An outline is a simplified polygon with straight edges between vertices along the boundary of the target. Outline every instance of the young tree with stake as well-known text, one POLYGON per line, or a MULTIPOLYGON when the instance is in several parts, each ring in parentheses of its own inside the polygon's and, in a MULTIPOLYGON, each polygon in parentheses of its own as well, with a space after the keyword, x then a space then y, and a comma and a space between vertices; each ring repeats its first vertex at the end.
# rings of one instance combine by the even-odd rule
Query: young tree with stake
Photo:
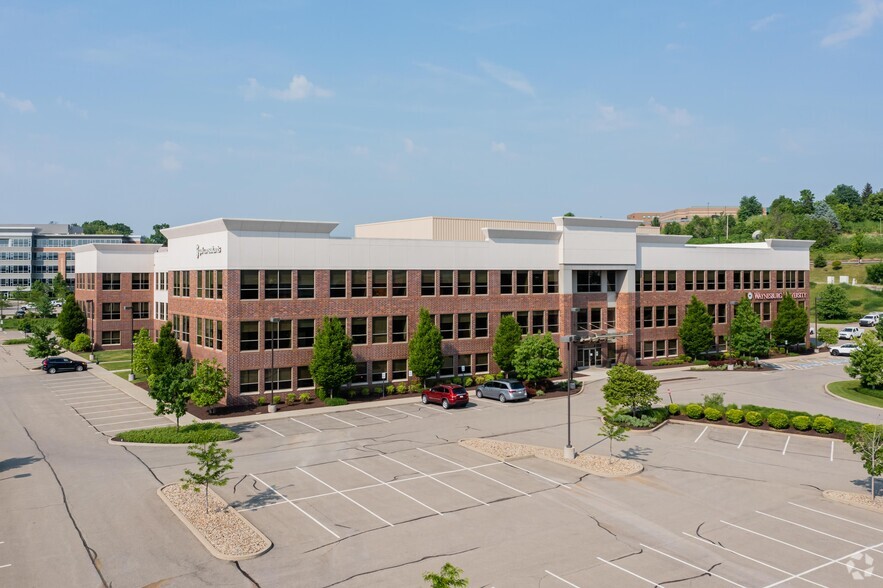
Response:
POLYGON ((859 455, 864 467, 870 478, 870 489, 873 501, 876 501, 875 478, 883 473, 883 425, 864 424, 850 441, 854 453, 859 455))
POLYGON ((181 479, 183 490, 191 489, 195 492, 205 491, 205 506, 207 515, 209 511, 208 496, 209 485, 222 487, 226 485, 229 479, 223 475, 232 468, 234 459, 230 457, 232 450, 218 448, 217 442, 189 445, 187 454, 197 459, 198 471, 194 472, 189 469, 185 469, 185 477, 181 479))

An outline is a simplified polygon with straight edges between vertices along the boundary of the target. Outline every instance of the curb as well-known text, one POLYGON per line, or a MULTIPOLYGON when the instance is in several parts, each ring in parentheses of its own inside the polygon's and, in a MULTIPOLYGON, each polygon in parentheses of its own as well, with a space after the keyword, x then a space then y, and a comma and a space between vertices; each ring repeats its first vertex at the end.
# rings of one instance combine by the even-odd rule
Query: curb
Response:
POLYGON ((752 427, 742 427, 718 424, 702 420, 692 421, 674 420, 668 419, 666 420, 678 425, 697 426, 704 426, 725 429, 732 429, 777 435, 794 435, 805 438, 823 441, 835 441, 846 442, 842 439, 831 436, 825 437, 814 435, 807 435, 802 432, 789 427, 788 429, 777 431, 752 427))
MULTIPOLYGON (((162 491, 167 487, 177 485, 175 484, 167 484, 157 489, 157 493, 161 499, 177 517, 182 522, 214 557, 226 561, 242 561, 256 558, 273 548, 273 543, 261 532, 238 512, 232 509, 231 512, 266 541, 268 545, 258 552, 235 557, 222 554, 210 543, 200 531, 193 526, 190 522, 169 500, 162 491)), ((209 490, 213 495, 218 496, 213 490, 209 490)))
POLYGON ((834 382, 829 383, 824 385, 825 393, 834 398, 840 401, 844 401, 859 406, 867 408, 874 408, 879 410, 880 408, 873 405, 867 404, 852 400, 839 396, 835 394, 829 390, 829 385, 834 382))
MULTIPOLYGON (((881 506, 877 508, 865 504, 861 502, 854 502, 842 499, 833 495, 833 493, 837 491, 825 490, 822 493, 823 499, 845 505, 877 513, 883 513, 883 502, 877 503, 881 506)), ((866 494, 843 492, 852 495, 864 497, 866 494)))
POLYGON ((671 420, 667 418, 651 429, 629 429, 629 434, 635 433, 638 434, 646 434, 653 433, 666 426, 671 420))
MULTIPOLYGON (((134 442, 116 441, 113 437, 108 437, 108 444, 118 446, 141 447, 188 447, 195 443, 152 443, 134 442)), ((241 441, 242 437, 238 437, 235 439, 215 442, 218 446, 229 445, 241 441)))

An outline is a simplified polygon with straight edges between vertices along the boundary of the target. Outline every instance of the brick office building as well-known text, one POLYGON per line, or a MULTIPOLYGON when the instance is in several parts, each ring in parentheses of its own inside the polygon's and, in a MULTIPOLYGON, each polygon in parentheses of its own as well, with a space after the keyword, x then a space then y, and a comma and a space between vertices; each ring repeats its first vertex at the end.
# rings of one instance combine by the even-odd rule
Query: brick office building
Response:
MULTIPOLYGON (((733 245, 686 245, 689 237, 637 234, 637 221, 558 217, 549 223, 432 217, 357 226, 354 239, 330 236, 337 223, 219 219, 166 229, 169 245, 88 245, 75 249, 78 270, 76 296, 85 309, 96 348, 128 347, 133 330, 148 328, 154 334, 169 320, 186 356, 199 360, 214 358, 231 374, 227 403, 272 388, 282 393, 313 387, 308 368, 314 334, 324 316, 340 316, 353 340, 358 369, 354 385, 406 380, 408 376, 407 341, 415 329, 420 307, 430 310, 443 334, 444 376, 496 371, 491 352, 494 333, 503 314, 513 314, 525 333, 578 334, 582 339, 571 352, 577 369, 619 362, 638 363, 680 354, 677 327, 693 294, 709 305, 719 342, 723 343, 735 302, 747 294, 766 325, 775 317, 777 301, 788 290, 802 304, 808 297, 809 242, 778 240, 733 245)), ((561 361, 570 366, 567 344, 561 344, 561 361)))

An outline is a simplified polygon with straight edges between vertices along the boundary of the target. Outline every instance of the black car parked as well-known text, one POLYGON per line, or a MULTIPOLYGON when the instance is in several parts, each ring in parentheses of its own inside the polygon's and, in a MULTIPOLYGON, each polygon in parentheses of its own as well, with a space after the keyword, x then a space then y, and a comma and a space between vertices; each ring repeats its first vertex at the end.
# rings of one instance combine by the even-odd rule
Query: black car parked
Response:
POLYGON ((66 357, 48 357, 42 361, 42 369, 51 374, 63 371, 83 371, 87 369, 87 363, 83 361, 72 360, 66 357))

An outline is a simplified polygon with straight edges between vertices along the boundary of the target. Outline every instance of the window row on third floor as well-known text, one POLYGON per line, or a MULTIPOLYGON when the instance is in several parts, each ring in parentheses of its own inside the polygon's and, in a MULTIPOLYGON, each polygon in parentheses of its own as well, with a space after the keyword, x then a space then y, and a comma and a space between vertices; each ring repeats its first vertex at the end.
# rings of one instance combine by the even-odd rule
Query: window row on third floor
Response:
MULTIPOLYGON (((116 272, 98 274, 100 277, 101 290, 110 291, 120 291, 122 288, 122 273, 116 272)), ((130 286, 132 290, 146 290, 150 289, 150 273, 146 272, 134 272, 136 273, 126 274, 131 276, 131 284, 130 286)), ((96 274, 92 273, 87 273, 83 274, 76 274, 76 278, 75 285, 77 289, 88 290, 94 290, 96 287, 96 274)), ((72 267, 69 273, 72 273, 72 267)))
MULTIPOLYGON (((803 289, 806 284, 806 270, 732 270, 732 288, 750 290, 771 289, 774 278, 776 289, 803 289)), ((689 291, 720 290, 728 289, 727 278, 728 270, 684 270, 684 289, 689 291)), ((677 291, 677 270, 641 270, 636 273, 637 291, 677 291)))

